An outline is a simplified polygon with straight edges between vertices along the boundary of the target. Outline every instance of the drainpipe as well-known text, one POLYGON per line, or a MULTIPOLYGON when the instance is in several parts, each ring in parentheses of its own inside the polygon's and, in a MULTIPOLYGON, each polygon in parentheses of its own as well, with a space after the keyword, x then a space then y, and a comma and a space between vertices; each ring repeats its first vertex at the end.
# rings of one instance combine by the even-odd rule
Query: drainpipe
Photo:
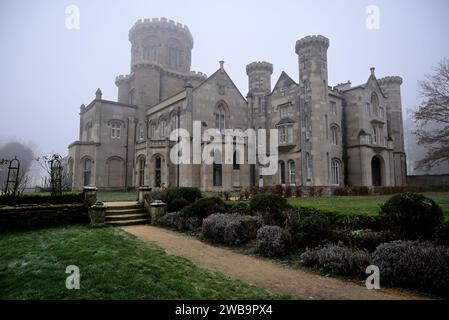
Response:
POLYGON ((128 170, 128 146, 129 128, 129 118, 128 116, 127 123, 126 139, 125 152, 125 188, 127 191, 128 183, 128 176, 127 178, 128 170))

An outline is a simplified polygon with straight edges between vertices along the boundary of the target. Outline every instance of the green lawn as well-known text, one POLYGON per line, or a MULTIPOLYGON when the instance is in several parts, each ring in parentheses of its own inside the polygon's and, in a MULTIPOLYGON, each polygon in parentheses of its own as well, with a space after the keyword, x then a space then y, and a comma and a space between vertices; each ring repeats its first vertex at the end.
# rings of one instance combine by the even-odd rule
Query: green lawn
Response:
POLYGON ((100 191, 98 192, 97 193, 97 200, 100 201, 106 202, 117 201, 136 201, 138 195, 137 191, 126 192, 124 191, 100 191))
POLYGON ((262 299, 287 298, 273 295, 263 289, 232 279, 222 274, 199 268, 186 259, 166 254, 160 247, 139 240, 123 231, 111 227, 93 228, 86 226, 65 227, 5 234, 0 234, 0 299, 262 299), (80 270, 80 290, 68 290, 65 286, 66 277, 65 270, 68 265, 77 265, 80 270))
MULTIPOLYGON (((353 215, 357 214, 374 215, 378 214, 380 205, 388 200, 393 195, 387 195, 383 196, 343 196, 321 197, 313 197, 289 198, 288 201, 293 206, 313 207, 319 209, 331 211, 342 214, 353 215)), ((431 198, 440 205, 443 210, 446 219, 449 219, 449 193, 425 193, 425 195, 431 198)))

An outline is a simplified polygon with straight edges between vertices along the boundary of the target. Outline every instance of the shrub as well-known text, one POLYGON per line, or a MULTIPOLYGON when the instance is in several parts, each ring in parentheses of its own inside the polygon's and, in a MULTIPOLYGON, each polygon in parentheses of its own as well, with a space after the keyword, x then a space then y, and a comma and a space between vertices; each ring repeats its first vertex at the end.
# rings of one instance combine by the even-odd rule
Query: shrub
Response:
POLYGON ((187 218, 179 212, 169 212, 157 220, 155 224, 175 228, 180 231, 185 230, 194 231, 201 227, 201 222, 199 218, 195 217, 189 217, 187 218))
POLYGON ((225 205, 222 199, 216 196, 208 197, 200 199, 195 202, 190 204, 182 209, 181 212, 185 218, 193 217, 197 217, 201 220, 214 213, 226 212, 225 205))
POLYGON ((316 188, 312 186, 313 187, 308 187, 308 196, 310 197, 314 197, 316 194, 316 188))
POLYGON ((273 193, 277 195, 282 196, 284 192, 283 186, 279 184, 274 186, 273 185, 272 192, 273 193))
POLYGON ((365 196, 369 195, 369 188, 365 186, 354 186, 352 187, 351 188, 351 192, 353 195, 360 196, 365 196))
POLYGON ((296 186, 295 189, 295 196, 298 197, 302 197, 303 193, 302 188, 302 186, 296 186))
POLYGON ((435 239, 439 245, 449 245, 449 222, 446 222, 437 227, 435 234, 435 239))
POLYGON ((229 201, 231 196, 231 192, 227 191, 224 191, 223 194, 224 199, 228 201, 229 201))
POLYGON ((364 276, 367 265, 370 265, 370 256, 366 251, 354 250, 348 247, 332 244, 330 244, 323 247, 311 250, 307 250, 300 256, 300 260, 303 265, 314 268, 319 268, 333 274, 351 276, 364 276))
POLYGON ((203 220, 202 227, 202 235, 206 238, 221 243, 232 245, 240 244, 256 237, 257 231, 262 224, 261 218, 252 216, 235 214, 213 214, 203 220))
POLYGON ((335 189, 334 187, 332 194, 335 196, 348 196, 349 194, 349 192, 347 188, 345 187, 336 187, 335 189))
POLYGON ((368 229, 374 230, 378 230, 382 229, 382 224, 380 216, 369 216, 361 214, 359 215, 335 215, 335 222, 337 227, 345 229, 357 230, 368 229))
POLYGON ((395 241, 380 245, 373 254, 373 264, 379 267, 382 282, 389 285, 406 287, 443 295, 444 296, 449 296, 449 248, 444 246, 435 246, 429 242, 409 241, 395 241))
POLYGON ((201 191, 197 188, 193 187, 180 187, 178 188, 168 188, 167 191, 167 199, 168 203, 169 203, 179 198, 183 198, 189 202, 190 203, 194 202, 202 197, 201 191))
POLYGON ((170 227, 173 227, 180 230, 183 229, 185 218, 179 213, 181 212, 169 212, 163 216, 158 219, 155 223, 159 225, 170 227))
POLYGON ((293 187, 289 185, 287 185, 286 187, 285 185, 284 192, 284 197, 288 198, 292 196, 293 192, 293 187))
POLYGON ((250 204, 247 202, 243 202, 232 201, 225 203, 226 211, 228 213, 238 213, 244 215, 251 215, 250 204))
POLYGON ((259 193, 260 191, 258 186, 250 186, 249 191, 250 191, 250 195, 253 196, 259 193))
POLYGON ((0 196, 0 205, 7 205, 30 204, 37 204, 35 205, 44 204, 63 204, 84 203, 84 193, 65 193, 60 196, 40 195, 41 194, 24 195, 13 197, 4 195, 0 196))
POLYGON ((438 226, 442 223, 443 217, 441 208, 431 199, 419 194, 409 193, 403 193, 394 196, 381 206, 381 214, 382 220, 386 227, 389 229, 398 231, 401 235, 409 239, 429 238, 433 235, 436 228, 438 226))
POLYGON ((165 189, 160 188, 156 188, 144 196, 144 201, 145 201, 149 204, 155 201, 156 200, 160 200, 165 203, 169 202, 168 201, 167 193, 165 189))
POLYGON ((395 233, 391 231, 385 230, 381 231, 363 230, 359 230, 351 232, 351 244, 361 249, 365 249, 372 253, 376 248, 383 243, 399 240, 399 236, 395 233))
POLYGON ((262 215, 266 224, 272 225, 272 224, 276 225, 283 226, 285 222, 285 218, 283 214, 283 210, 287 208, 287 200, 276 194, 267 193, 265 194, 257 194, 251 199, 250 206, 252 213, 258 213, 262 215))
POLYGON ((332 227, 332 218, 317 212, 307 212, 305 208, 302 208, 302 212, 290 212, 287 216, 286 223, 287 229, 290 233, 293 245, 300 248, 309 247, 314 247, 332 240, 334 237, 334 233, 332 227))
POLYGON ((182 210, 185 207, 191 203, 185 199, 181 197, 182 198, 177 198, 168 203, 167 207, 167 211, 170 212, 178 212, 182 210))
POLYGON ((288 251, 289 243, 287 235, 284 229, 277 226, 264 226, 257 231, 256 252, 265 256, 272 257, 277 257, 285 255, 288 251))

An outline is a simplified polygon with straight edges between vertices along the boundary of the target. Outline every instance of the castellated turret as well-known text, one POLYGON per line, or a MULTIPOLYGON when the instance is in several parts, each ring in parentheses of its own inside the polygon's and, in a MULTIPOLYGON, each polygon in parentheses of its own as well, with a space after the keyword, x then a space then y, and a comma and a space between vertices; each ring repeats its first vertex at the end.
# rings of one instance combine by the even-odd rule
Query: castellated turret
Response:
POLYGON ((308 175, 304 182, 310 185, 327 185, 329 178, 326 170, 317 170, 317 168, 328 168, 327 156, 331 151, 331 147, 326 136, 326 129, 325 120, 329 109, 328 104, 328 81, 327 58, 327 50, 329 46, 329 41, 326 37, 319 35, 313 36, 308 36, 297 41, 295 47, 295 51, 298 56, 299 78, 299 83, 304 89, 304 94, 301 100, 300 107, 300 113, 302 116, 303 140, 302 157, 303 165, 307 169, 308 175))
POLYGON ((402 110, 401 91, 402 78, 398 76, 389 76, 378 80, 381 87, 387 98, 386 113, 387 111, 387 125, 389 137, 393 140, 393 154, 394 176, 394 181, 395 185, 405 185, 407 172, 406 165, 406 159, 404 141, 402 110))
POLYGON ((118 102, 146 107, 152 106, 181 91, 188 82, 195 86, 200 83, 206 78, 205 74, 190 71, 191 63, 191 51, 193 47, 193 38, 187 26, 164 18, 155 18, 151 19, 138 20, 129 31, 129 40, 131 44, 131 71, 129 75, 118 76, 115 81, 118 88, 118 102))
POLYGON ((295 47, 295 51, 298 56, 299 64, 299 81, 303 82, 307 80, 311 81, 318 80, 317 78, 327 83, 328 78, 327 61, 327 50, 329 46, 329 39, 320 35, 315 36, 308 36, 297 41, 295 47))
POLYGON ((403 125, 402 113, 401 90, 402 78, 397 76, 391 76, 379 79, 378 81, 383 91, 387 97, 387 104, 386 106, 387 118, 389 121, 389 132, 390 136, 393 140, 395 152, 405 152, 404 146, 403 125))
POLYGON ((249 84, 249 93, 255 94, 260 93, 267 94, 271 92, 271 77, 273 70, 273 66, 271 63, 263 61, 262 62, 252 62, 246 66, 246 72, 248 76, 249 84))
POLYGON ((129 32, 129 40, 132 46, 131 53, 131 68, 133 69, 140 64, 149 62, 158 64, 164 68, 180 72, 186 72, 190 70, 191 62, 191 51, 193 47, 193 38, 187 26, 177 23, 172 20, 154 18, 150 19, 138 20, 129 32))

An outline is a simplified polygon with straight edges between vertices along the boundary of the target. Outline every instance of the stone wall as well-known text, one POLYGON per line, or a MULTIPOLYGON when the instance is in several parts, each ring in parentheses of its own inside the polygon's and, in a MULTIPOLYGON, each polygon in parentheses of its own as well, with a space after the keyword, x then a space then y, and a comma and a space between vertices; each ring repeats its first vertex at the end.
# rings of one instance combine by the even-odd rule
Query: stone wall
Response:
POLYGON ((429 186, 438 186, 445 187, 449 189, 449 174, 442 174, 440 175, 421 175, 407 176, 407 185, 410 186, 424 187, 429 186))
POLYGON ((0 232, 29 229, 34 229, 60 225, 79 224, 85 224, 89 223, 89 220, 86 207, 82 204, 63 204, 59 205, 45 205, 21 206, 0 208, 0 232))

